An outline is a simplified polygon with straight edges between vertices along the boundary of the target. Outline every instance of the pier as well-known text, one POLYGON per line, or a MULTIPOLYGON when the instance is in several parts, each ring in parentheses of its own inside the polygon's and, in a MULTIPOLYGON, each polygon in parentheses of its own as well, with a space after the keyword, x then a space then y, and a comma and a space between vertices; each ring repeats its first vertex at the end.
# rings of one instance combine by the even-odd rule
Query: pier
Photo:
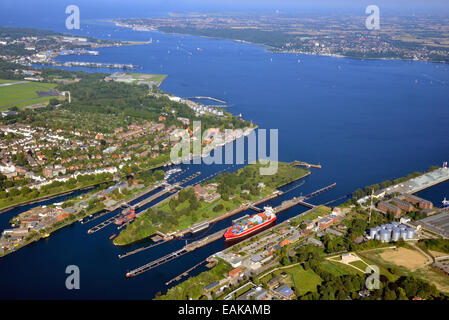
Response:
POLYGON ((104 209, 110 212, 116 210, 120 208, 124 208, 130 206, 130 203, 143 196, 144 196, 149 193, 167 184, 166 182, 156 183, 153 187, 149 188, 151 189, 144 190, 131 198, 125 201, 121 201, 110 207, 107 207, 104 209))
POLYGON ((166 263, 178 257, 183 255, 188 252, 185 248, 181 248, 183 249, 178 250, 160 258, 142 266, 131 271, 126 273, 127 278, 136 276, 147 271, 157 267, 158 266, 166 263))
POLYGON ((121 255, 119 253, 118 258, 120 259, 124 258, 128 256, 132 255, 145 250, 152 248, 167 242, 169 240, 163 240, 165 241, 161 241, 148 246, 143 247, 127 252, 126 253, 121 255))
POLYGON ((211 97, 197 96, 195 97, 189 97, 186 99, 205 99, 218 102, 221 103, 225 104, 228 102, 221 100, 211 97))
POLYGON ((275 213, 277 213, 288 209, 292 207, 297 205, 301 205, 312 209, 316 206, 305 201, 307 200, 332 189, 336 187, 336 183, 333 183, 333 184, 317 190, 305 196, 297 197, 295 197, 289 200, 282 202, 282 204, 274 209, 275 213))
POLYGON ((90 234, 94 233, 108 226, 113 223, 115 223, 113 222, 123 214, 121 212, 104 221, 88 230, 87 233, 90 234))
POLYGON ((296 161, 291 162, 290 164, 293 166, 304 166, 308 168, 312 167, 320 169, 323 167, 319 164, 312 164, 305 162, 294 160, 296 161))
POLYGON ((187 276, 188 276, 189 273, 198 267, 208 261, 206 260, 204 260, 197 264, 185 271, 181 274, 180 274, 174 278, 165 283, 166 285, 167 286, 174 282, 181 280, 182 277, 187 276))
POLYGON ((136 276, 159 266, 175 259, 185 254, 193 251, 197 249, 215 241, 223 237, 226 230, 227 229, 223 229, 213 234, 201 239, 185 245, 184 247, 180 249, 148 263, 142 266, 128 272, 126 275, 127 278, 136 276))

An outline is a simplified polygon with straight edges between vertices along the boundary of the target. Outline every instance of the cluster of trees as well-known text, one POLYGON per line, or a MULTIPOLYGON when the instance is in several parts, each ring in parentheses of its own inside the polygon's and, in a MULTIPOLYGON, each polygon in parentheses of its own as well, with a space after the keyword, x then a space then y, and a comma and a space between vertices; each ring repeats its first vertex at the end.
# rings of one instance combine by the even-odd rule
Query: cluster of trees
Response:
POLYGON ((449 240, 447 239, 443 239, 437 238, 439 239, 423 239, 419 241, 419 244, 430 250, 432 250, 440 252, 449 253, 449 240))
MULTIPOLYGON (((166 118, 165 123, 168 126, 173 124, 179 126, 180 124, 176 117, 184 117, 193 120, 199 119, 191 109, 186 107, 184 104, 172 101, 165 97, 157 97, 152 95, 148 95, 148 87, 144 85, 121 83, 111 81, 109 82, 103 81, 105 75, 101 73, 93 74, 78 74, 83 79, 78 82, 65 85, 61 85, 57 88, 63 91, 70 91, 72 96, 72 103, 63 105, 64 108, 80 112, 81 111, 107 115, 114 115, 126 118, 144 119, 150 121, 157 121, 161 113, 166 113, 166 118), (176 113, 171 113, 173 109, 176 113)), ((235 128, 242 128, 248 125, 248 123, 240 121, 235 117, 231 117, 217 118, 213 116, 203 116, 201 119, 203 129, 215 127, 222 128, 231 126, 235 128)))
POLYGON ((22 70, 23 66, 21 65, 6 61, 2 59, 0 59, 0 78, 2 79, 19 80, 23 79, 23 75, 14 73, 14 70, 22 70))
POLYGON ((147 170, 137 171, 140 169, 136 166, 138 168, 135 168, 131 171, 136 174, 134 174, 134 178, 138 180, 140 182, 146 185, 148 185, 155 182, 160 181, 164 179, 164 171, 159 169, 157 170, 147 170))
POLYGON ((0 200, 5 202, 7 204, 14 201, 19 200, 23 201, 30 200, 60 192, 77 188, 93 184, 101 183, 107 181, 112 180, 112 174, 108 173, 103 173, 96 175, 81 175, 76 178, 71 178, 65 182, 61 181, 55 181, 49 184, 42 186, 39 190, 35 188, 30 188, 27 186, 22 186, 20 189, 16 187, 10 188, 8 191, 4 190, 0 190, 0 200))
POLYGON ((200 201, 196 197, 193 188, 189 187, 181 190, 178 194, 178 199, 172 198, 169 202, 169 206, 171 210, 175 213, 179 213, 181 215, 192 215, 200 206, 200 201), (181 206, 181 209, 177 210, 178 206, 181 206))

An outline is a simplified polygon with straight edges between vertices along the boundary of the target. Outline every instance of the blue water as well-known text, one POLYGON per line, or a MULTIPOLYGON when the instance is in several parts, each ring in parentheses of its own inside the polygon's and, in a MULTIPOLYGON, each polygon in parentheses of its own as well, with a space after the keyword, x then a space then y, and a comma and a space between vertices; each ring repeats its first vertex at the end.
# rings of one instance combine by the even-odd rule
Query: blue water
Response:
MULTIPOLYGON (((356 188, 402 176, 417 170, 425 170, 431 165, 439 165, 449 158, 448 122, 449 118, 449 74, 447 65, 419 62, 370 60, 366 61, 341 58, 269 53, 264 48, 230 41, 150 32, 136 32, 91 19, 76 33, 102 38, 122 40, 153 40, 152 44, 99 49, 100 56, 62 57, 61 62, 70 60, 123 63, 132 63, 140 66, 136 72, 169 74, 160 89, 179 96, 211 96, 225 101, 232 107, 227 110, 235 114, 242 113, 244 118, 253 121, 263 129, 279 129, 279 161, 299 160, 323 164, 323 169, 314 169, 304 185, 284 197, 270 201, 270 205, 276 205, 287 198, 301 193, 305 194, 336 181, 337 188, 311 200, 315 203, 322 203, 350 193, 356 188)), ((89 228, 113 214, 113 213, 88 224, 77 223, 0 260, 0 298, 73 298, 152 299, 157 292, 166 290, 165 282, 176 276, 208 256, 225 248, 224 241, 218 241, 134 278, 124 279, 127 271, 182 247, 185 242, 176 240, 123 259, 116 256, 143 244, 136 244, 126 248, 114 247, 108 237, 117 231, 113 225, 89 236, 86 232, 89 228), (79 266, 81 274, 81 290, 67 290, 65 286, 65 267, 71 264, 79 266)), ((449 197, 449 183, 444 183, 419 194, 439 204, 444 196, 449 197)), ((201 170, 203 177, 229 166, 193 165, 184 177, 201 170)), ((297 206, 279 215, 279 222, 306 210, 297 206)), ((10 218, 17 214, 16 210, 0 215, 1 228, 6 228, 10 218)), ((230 224, 230 219, 215 224, 209 233, 219 230, 230 224)), ((62 26, 49 19, 48 28, 58 31, 65 31, 62 26)), ((24 20, 10 18, 8 24, 17 25, 24 20)), ((35 26, 37 20, 31 20, 25 25, 35 26)), ((117 70, 101 69, 103 73, 117 70)))

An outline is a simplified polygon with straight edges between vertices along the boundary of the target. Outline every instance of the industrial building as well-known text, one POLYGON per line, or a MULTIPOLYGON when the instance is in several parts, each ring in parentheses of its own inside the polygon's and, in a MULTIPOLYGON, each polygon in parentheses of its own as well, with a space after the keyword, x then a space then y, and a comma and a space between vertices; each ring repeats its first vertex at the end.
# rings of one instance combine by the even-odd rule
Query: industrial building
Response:
POLYGON ((385 213, 389 213, 389 212, 393 213, 395 217, 400 217, 402 213, 402 210, 398 207, 388 202, 384 201, 378 203, 377 208, 381 211, 385 213))
POLYGON ((398 198, 394 198, 392 201, 394 204, 395 205, 401 209, 407 212, 410 212, 414 210, 414 206, 410 203, 406 201, 402 200, 398 198))
POLYGON ((391 242, 389 241, 395 242, 401 239, 406 240, 415 239, 415 230, 407 226, 396 222, 392 222, 391 224, 386 224, 376 227, 371 228, 369 231, 369 237, 372 239, 379 240, 383 242, 391 242))
POLYGON ((403 197, 404 200, 410 203, 417 205, 421 209, 431 209, 433 208, 433 204, 432 202, 418 197, 414 195, 408 194, 404 194, 403 197))
POLYGON ((437 214, 423 219, 416 222, 417 224, 422 226, 424 228, 429 229, 429 230, 447 237, 449 236, 449 213, 445 212, 442 213, 438 214, 437 214))

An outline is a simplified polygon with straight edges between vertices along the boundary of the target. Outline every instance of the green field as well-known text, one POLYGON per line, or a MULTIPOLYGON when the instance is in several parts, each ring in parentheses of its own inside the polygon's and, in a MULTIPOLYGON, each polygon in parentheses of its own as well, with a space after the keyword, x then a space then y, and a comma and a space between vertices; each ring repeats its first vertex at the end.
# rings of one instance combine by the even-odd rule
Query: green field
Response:
MULTIPOLYGON (((0 87, 0 109, 6 109, 11 107, 16 106, 20 108, 25 106, 48 101, 53 98, 58 98, 54 96, 43 97, 39 97, 37 93, 38 91, 42 91, 49 92, 51 89, 56 87, 57 84, 47 83, 27 82, 29 83, 24 83, 0 87)), ((0 79, 0 83, 15 82, 13 81, 0 79)))
POLYGON ((4 79, 0 79, 0 84, 8 83, 12 83, 20 81, 21 80, 14 80, 4 79))
POLYGON ((323 269, 337 276, 352 274, 353 275, 359 273, 357 270, 349 266, 336 262, 334 262, 328 261, 327 263, 323 263, 322 266, 323 269))

